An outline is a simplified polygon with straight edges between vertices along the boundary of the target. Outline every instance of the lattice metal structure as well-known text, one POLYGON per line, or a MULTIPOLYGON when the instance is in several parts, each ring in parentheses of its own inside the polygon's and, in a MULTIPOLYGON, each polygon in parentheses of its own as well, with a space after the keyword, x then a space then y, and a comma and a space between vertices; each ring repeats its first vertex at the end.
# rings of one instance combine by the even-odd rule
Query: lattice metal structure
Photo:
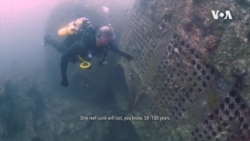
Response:
MULTIPOLYGON (((178 7, 178 3, 174 3, 174 1, 163 1, 159 2, 155 1, 150 2, 141 0, 137 2, 131 15, 127 29, 124 33, 121 43, 125 50, 136 58, 130 63, 125 62, 121 62, 124 68, 127 81, 130 91, 130 97, 133 97, 134 106, 131 115, 152 116, 170 116, 170 121, 132 121, 136 129, 142 140, 173 141, 181 141, 185 140, 194 141, 229 141, 238 140, 247 141, 250 137, 250 108, 244 98, 241 90, 232 82, 227 81, 219 71, 209 61, 208 53, 204 53, 198 44, 186 39, 195 39, 195 36, 185 37, 181 30, 178 30, 179 25, 172 25, 176 22, 162 23, 163 20, 175 21, 180 17, 180 13, 176 17, 173 13, 167 14, 163 14, 158 11, 166 11, 166 8, 156 10, 152 7, 168 7, 171 6, 178 7)), ((188 26, 184 24, 183 28, 187 30, 188 26)), ((192 2, 196 4, 197 0, 192 2)))

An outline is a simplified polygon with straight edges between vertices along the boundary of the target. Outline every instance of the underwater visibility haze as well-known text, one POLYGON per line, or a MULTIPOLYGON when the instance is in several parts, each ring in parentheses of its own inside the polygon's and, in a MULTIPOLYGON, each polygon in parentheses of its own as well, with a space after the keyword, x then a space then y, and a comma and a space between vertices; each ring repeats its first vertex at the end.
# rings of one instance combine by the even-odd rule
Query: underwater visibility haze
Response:
POLYGON ((250 141, 250 78, 249 74, 250 66, 250 51, 249 47, 250 37, 250 2, 246 0, 125 0, 14 0, 5 1, 1 0, 0 6, 0 141, 250 141), (75 52, 74 48, 92 45, 97 48, 80 49, 75 52), (70 62, 66 66, 66 78, 64 74, 65 60, 70 62), (118 46, 113 48, 113 43, 118 46), (67 41, 73 41, 69 45, 67 41), (58 29, 62 29, 59 34, 58 29))

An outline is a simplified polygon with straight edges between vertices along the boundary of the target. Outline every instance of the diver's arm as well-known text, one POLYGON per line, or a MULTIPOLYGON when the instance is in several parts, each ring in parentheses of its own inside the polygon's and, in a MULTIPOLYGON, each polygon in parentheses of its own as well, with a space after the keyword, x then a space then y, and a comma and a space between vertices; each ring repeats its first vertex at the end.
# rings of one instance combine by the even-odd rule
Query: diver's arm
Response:
POLYGON ((104 65, 107 63, 106 60, 108 52, 106 48, 104 51, 104 53, 102 59, 99 63, 99 65, 103 66, 104 65))
POLYGON ((69 86, 68 85, 67 72, 67 67, 69 62, 71 58, 77 55, 77 48, 73 46, 72 46, 70 50, 69 50, 65 53, 63 55, 61 59, 61 72, 62 78, 61 85, 65 87, 69 86))
POLYGON ((67 68, 69 60, 68 56, 66 55, 68 54, 64 54, 61 59, 61 71, 62 79, 61 84, 62 86, 67 87, 68 86, 67 73, 67 68))
POLYGON ((63 52, 63 45, 59 43, 49 35, 46 35, 44 38, 44 44, 46 45, 50 45, 56 49, 57 51, 62 52, 63 52))
POLYGON ((125 58, 129 61, 133 59, 133 57, 129 54, 122 51, 118 49, 118 47, 114 45, 111 45, 109 49, 113 52, 125 58))

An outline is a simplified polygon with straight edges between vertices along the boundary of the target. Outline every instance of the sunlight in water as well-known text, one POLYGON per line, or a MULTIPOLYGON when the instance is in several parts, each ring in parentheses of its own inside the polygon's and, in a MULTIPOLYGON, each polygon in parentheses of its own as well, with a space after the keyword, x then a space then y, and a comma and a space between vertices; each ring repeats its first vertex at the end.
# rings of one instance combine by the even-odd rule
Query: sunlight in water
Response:
POLYGON ((0 16, 4 17, 8 17, 17 18, 21 16, 25 15, 28 13, 36 14, 37 12, 42 11, 45 9, 43 8, 49 7, 49 8, 53 5, 59 1, 60 0, 49 0, 51 1, 45 0, 13 0, 9 1, 5 1, 1 2, 0 9, 0 16))

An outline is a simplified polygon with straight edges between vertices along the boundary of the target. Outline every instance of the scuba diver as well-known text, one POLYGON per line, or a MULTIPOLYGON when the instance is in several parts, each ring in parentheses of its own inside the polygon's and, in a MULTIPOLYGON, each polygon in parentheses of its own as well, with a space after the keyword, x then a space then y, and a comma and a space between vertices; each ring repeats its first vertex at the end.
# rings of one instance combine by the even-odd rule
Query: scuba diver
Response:
POLYGON ((115 35, 112 27, 109 23, 109 25, 101 26, 102 27, 93 26, 87 18, 83 17, 70 23, 66 26, 58 30, 58 35, 61 37, 66 37, 63 42, 64 43, 59 43, 53 39, 47 34, 44 38, 44 45, 50 45, 63 54, 61 58, 61 73, 62 77, 61 86, 67 87, 69 83, 67 77, 67 67, 69 62, 75 63, 79 60, 83 62, 80 65, 81 68, 86 68, 90 67, 90 62, 94 55, 100 59, 99 65, 103 66, 107 63, 106 60, 108 49, 119 55, 125 58, 129 61, 133 59, 132 56, 118 49, 118 48, 114 43, 115 35))

